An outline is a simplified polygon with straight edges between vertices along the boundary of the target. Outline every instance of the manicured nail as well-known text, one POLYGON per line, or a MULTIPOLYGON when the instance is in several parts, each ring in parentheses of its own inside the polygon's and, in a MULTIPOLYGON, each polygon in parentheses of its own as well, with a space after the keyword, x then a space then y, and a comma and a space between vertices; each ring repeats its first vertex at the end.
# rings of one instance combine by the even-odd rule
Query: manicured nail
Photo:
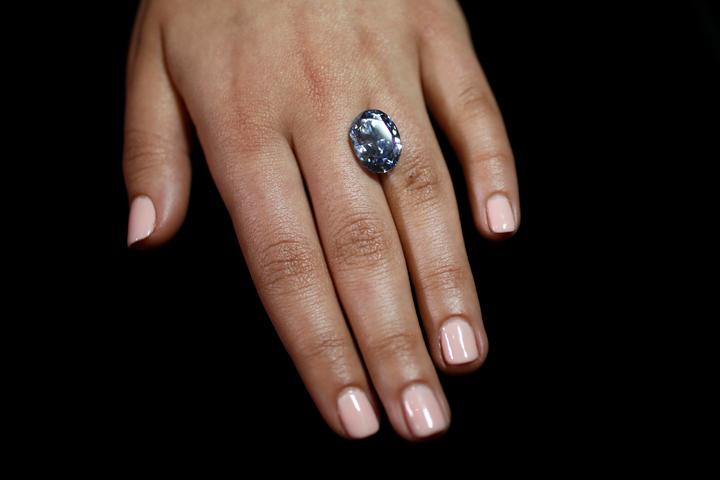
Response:
POLYGON ((487 213, 490 230, 496 233, 502 233, 513 232, 516 228, 516 224, 513 213, 512 207, 508 198, 504 194, 496 193, 487 200, 487 213))
POLYGON ((431 389, 427 386, 423 384, 415 384, 406 388, 403 394, 403 402, 407 422, 413 435, 417 437, 426 437, 443 430, 447 428, 447 422, 439 403, 431 389))
POLYGON ((441 340, 443 355, 446 362, 452 365, 458 365, 472 362, 478 358, 478 350, 474 331, 470 325, 462 319, 457 318, 446 321, 441 328, 441 340))
POLYGON ((349 436, 358 439, 367 437, 377 432, 379 428, 379 423, 376 415, 365 393, 361 390, 353 388, 348 388, 342 392, 338 399, 338 408, 341 420, 345 429, 349 436))
POLYGON ((155 208, 151 199, 144 194, 135 198, 131 205, 128 226, 128 235, 127 242, 129 246, 150 236, 155 228, 156 215, 155 208))

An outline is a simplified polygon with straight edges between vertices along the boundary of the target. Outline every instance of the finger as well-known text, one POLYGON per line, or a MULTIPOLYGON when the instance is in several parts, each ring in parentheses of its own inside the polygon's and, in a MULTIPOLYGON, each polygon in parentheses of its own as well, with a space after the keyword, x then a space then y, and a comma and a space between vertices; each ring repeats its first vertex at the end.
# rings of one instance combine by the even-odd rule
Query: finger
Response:
POLYGON ((123 163, 124 174, 130 202, 130 210, 128 226, 128 245, 146 247, 159 245, 170 239, 180 227, 186 214, 190 187, 189 135, 187 117, 184 107, 165 70, 159 30, 144 24, 142 13, 138 21, 128 62, 127 90, 123 163))
POLYGON ((459 156, 466 178, 476 227, 488 238, 499 239, 512 235, 517 229, 520 219, 519 197, 513 156, 502 118, 493 95, 474 53, 469 34, 458 10, 449 25, 426 30, 421 41, 421 68, 424 91, 429 107, 448 137, 459 156))
POLYGON ((386 199, 376 176, 365 171, 355 159, 348 143, 348 127, 357 113, 370 107, 360 95, 329 95, 321 111, 315 107, 308 107, 312 118, 305 112, 294 125, 293 141, 310 193, 324 249, 336 288, 375 387, 393 426, 399 434, 408 439, 426 438, 445 430, 449 424, 450 412, 434 368, 425 346, 413 303, 411 290, 401 245, 386 199))
POLYGON ((486 357, 488 344, 482 321, 479 302, 472 273, 465 249, 456 200, 450 176, 425 109, 420 86, 416 83, 401 86, 394 90, 386 88, 380 101, 391 109, 403 143, 402 155, 395 169, 381 177, 385 193, 398 229, 422 316, 430 349, 436 364, 446 372, 461 373, 473 370, 480 366, 486 357))
POLYGON ((262 301, 280 337, 298 369, 309 392, 327 423, 339 434, 351 438, 362 438, 377 432, 379 425, 368 382, 359 356, 347 327, 326 266, 300 173, 292 151, 285 138, 269 130, 250 127, 236 129, 223 122, 197 126, 212 173, 231 215, 241 247, 262 301))

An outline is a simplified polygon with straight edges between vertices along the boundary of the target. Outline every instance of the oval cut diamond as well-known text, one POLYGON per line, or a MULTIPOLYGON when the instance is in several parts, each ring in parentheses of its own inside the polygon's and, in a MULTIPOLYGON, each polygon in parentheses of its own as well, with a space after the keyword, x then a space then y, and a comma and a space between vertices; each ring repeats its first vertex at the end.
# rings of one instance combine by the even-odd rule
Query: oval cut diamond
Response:
POLYGON ((385 173, 394 168, 398 161, 402 150, 402 145, 398 129, 394 123, 387 114, 379 110, 366 110, 356 117, 351 126, 349 133, 350 139, 356 156, 367 169, 375 173, 385 173))

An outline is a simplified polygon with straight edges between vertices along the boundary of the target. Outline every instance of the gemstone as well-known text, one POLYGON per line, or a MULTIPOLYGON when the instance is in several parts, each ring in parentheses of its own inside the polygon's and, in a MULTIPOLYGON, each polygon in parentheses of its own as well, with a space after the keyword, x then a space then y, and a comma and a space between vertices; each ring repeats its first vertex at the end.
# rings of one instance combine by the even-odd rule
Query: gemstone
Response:
POLYGON ((386 173, 395 167, 398 162, 402 149, 402 144, 397 127, 388 115, 382 111, 373 109, 364 111, 356 117, 351 126, 349 136, 356 156, 363 166, 375 173, 386 173))

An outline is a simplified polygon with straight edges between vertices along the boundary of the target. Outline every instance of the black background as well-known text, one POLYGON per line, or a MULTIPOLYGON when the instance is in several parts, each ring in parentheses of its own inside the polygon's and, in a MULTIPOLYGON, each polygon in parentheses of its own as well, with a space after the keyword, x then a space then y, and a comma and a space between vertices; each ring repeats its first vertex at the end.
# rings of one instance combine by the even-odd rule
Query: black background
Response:
POLYGON ((502 244, 485 241, 474 230, 456 157, 445 147, 459 201, 467 248, 474 270, 491 345, 489 360, 479 372, 466 377, 441 377, 453 412, 453 424, 445 438, 414 445, 397 438, 385 420, 378 436, 359 443, 339 439, 325 426, 276 336, 256 294, 222 202, 211 181, 199 148, 194 155, 192 197, 186 222, 175 239, 155 252, 128 251, 125 244, 128 207, 121 169, 125 58, 136 2, 93 2, 68 8, 63 30, 42 50, 57 63, 49 67, 60 105, 52 114, 49 156, 61 158, 63 193, 43 205, 61 238, 56 242, 41 237, 42 249, 51 252, 52 292, 45 297, 62 319, 46 329, 55 351, 41 369, 52 403, 41 403, 55 440, 82 436, 82 453, 118 462, 156 457, 160 451, 197 453, 206 450, 221 458, 257 449, 287 453, 309 449, 320 459, 340 450, 373 460, 380 451, 390 451, 400 463, 405 453, 462 450, 476 467, 509 454, 506 468, 592 457, 598 467, 611 458, 638 458, 648 445, 659 449, 685 422, 686 409, 674 416, 669 396, 681 374, 672 354, 681 332, 665 322, 675 293, 666 283, 671 265, 682 262, 666 254, 674 242, 700 228, 692 205, 703 203, 702 168, 716 158, 719 41, 717 8, 709 2, 643 3, 586 3, 543 5, 539 2, 469 2, 464 2, 479 57, 501 106, 516 156, 524 220, 516 237, 502 244))

